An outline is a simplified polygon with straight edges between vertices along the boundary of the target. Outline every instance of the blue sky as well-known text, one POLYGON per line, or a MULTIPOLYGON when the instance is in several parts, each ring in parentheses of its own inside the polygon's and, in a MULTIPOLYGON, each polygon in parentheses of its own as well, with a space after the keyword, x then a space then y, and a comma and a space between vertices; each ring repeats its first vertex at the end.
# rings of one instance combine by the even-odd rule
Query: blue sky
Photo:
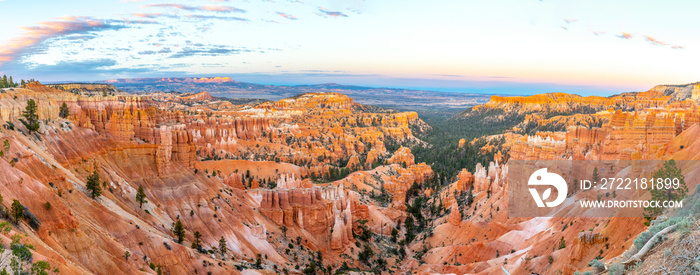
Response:
POLYGON ((1 0, 0 72, 20 78, 35 78, 45 82, 62 81, 92 81, 119 78, 172 76, 232 76, 235 80, 269 84, 310 84, 331 82, 358 85, 415 88, 450 91, 528 94, 554 91, 604 95, 621 92, 646 90, 657 84, 681 84, 699 81, 697 64, 700 58, 700 24, 696 23, 700 1, 601 1, 473 0, 400 1, 344 0, 328 1, 282 0, 255 1, 251 0, 183 0, 43 1, 1 0))

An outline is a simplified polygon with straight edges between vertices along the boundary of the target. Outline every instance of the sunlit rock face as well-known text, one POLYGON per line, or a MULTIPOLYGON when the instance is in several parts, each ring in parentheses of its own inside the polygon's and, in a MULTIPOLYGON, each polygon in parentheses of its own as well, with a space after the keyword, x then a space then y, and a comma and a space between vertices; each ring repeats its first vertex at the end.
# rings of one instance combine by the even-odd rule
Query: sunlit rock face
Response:
MULTIPOLYGON (((606 98, 556 94, 517 98, 499 98, 475 108, 479 111, 502 109, 504 114, 522 115, 512 131, 505 134, 502 147, 491 142, 481 150, 495 153, 493 160, 461 170, 457 175, 447 175, 453 182, 438 186, 434 184, 435 175, 429 164, 418 163, 407 145, 391 153, 386 144, 421 144, 412 131, 428 128, 414 112, 375 112, 338 93, 310 93, 275 102, 239 106, 205 93, 132 95, 104 92, 105 86, 67 86, 60 90, 34 83, 0 94, 0 118, 15 125, 17 130, 2 129, 0 140, 11 144, 5 158, 0 159, 0 190, 6 202, 19 199, 42 224, 37 230, 24 226, 15 230, 38 248, 33 252, 36 259, 46 259, 66 274, 114 273, 137 274, 153 263, 171 274, 237 274, 236 266, 252 264, 259 253, 269 274, 294 267, 285 251, 291 245, 298 251, 322 251, 325 264, 338 267, 344 262, 360 268, 354 236, 366 229, 372 232, 371 243, 389 239, 393 228, 400 228, 399 240, 405 235, 406 197, 411 187, 428 188, 414 196, 439 212, 426 223, 432 234, 422 233, 404 247, 410 256, 422 253, 421 261, 411 256, 400 262, 397 257, 387 257, 397 266, 396 273, 497 273, 503 267, 514 273, 536 272, 543 274, 583 270, 592 258, 614 259, 631 247, 635 235, 645 229, 644 219, 508 218, 508 161, 530 159, 643 159, 665 158, 690 159, 698 158, 697 88, 656 88, 651 91, 606 98), (29 98, 36 100, 42 125, 37 134, 29 134, 19 120, 29 98), (101 176, 103 195, 94 200, 86 196, 85 179, 95 170, 101 176), (191 248, 195 232, 201 233, 203 249, 215 251, 222 236, 226 240, 228 253, 203 253, 191 248), (186 229, 183 245, 175 243, 172 226, 179 219, 186 229), (139 186, 144 188, 147 201, 141 208, 134 200, 139 186), (64 102, 72 113, 65 120, 57 115, 64 102), (322 177, 346 168, 347 176, 330 179, 322 177), (527 125, 553 128, 549 130, 524 131, 527 125), (473 203, 465 204, 470 189, 473 203), (133 256, 127 261, 123 256, 126 250, 133 256), (558 250, 562 238, 566 247, 558 250)), ((224 82, 228 79, 171 80, 176 81, 224 82)), ((473 144, 466 140, 456 144, 463 148, 473 144)), ((493 120, 513 118, 498 114, 493 120)))
MULTIPOLYGON (((475 107, 476 113, 464 113, 466 117, 489 113, 497 115, 484 117, 485 121, 499 121, 517 119, 507 133, 486 138, 494 140, 504 138, 504 144, 495 147, 491 141, 481 149, 485 152, 498 151, 489 165, 478 164, 460 171, 453 183, 436 192, 442 204, 448 209, 433 232, 433 237, 427 238, 423 245, 428 248, 419 270, 442 273, 475 273, 486 274, 502 272, 501 266, 512 273, 547 273, 585 271, 591 259, 600 258, 607 263, 615 261, 626 251, 632 248, 635 236, 647 229, 642 218, 508 218, 508 160, 560 160, 691 159, 695 159, 700 151, 693 139, 700 131, 697 109, 697 84, 674 86, 658 86, 647 92, 623 94, 606 98, 556 94, 539 95, 528 97, 494 97, 491 102, 475 107), (472 186, 474 201, 470 206, 455 203, 463 199, 472 186)), ((595 195, 574 194, 578 197, 585 196, 595 200, 595 195)), ((687 167, 689 173, 695 173, 696 167, 687 167)))
MULTIPOLYGON (((288 245, 280 239, 302 237, 304 246, 325 251, 328 262, 338 265, 341 253, 354 244, 353 232, 357 219, 367 219, 370 230, 389 234, 397 218, 380 214, 385 208, 369 207, 341 182, 318 185, 308 179, 314 170, 320 176, 333 168, 346 168, 352 172, 376 164, 379 170, 394 152, 387 152, 384 141, 419 143, 408 126, 427 127, 414 112, 370 112, 347 96, 336 94, 309 94, 278 102, 241 106, 214 97, 208 93, 131 95, 115 91, 108 85, 66 85, 52 88, 32 82, 24 88, 4 89, 0 96, 0 117, 19 129, 0 131, 0 141, 8 140, 11 148, 0 162, 0 191, 5 199, 19 199, 41 223, 41 227, 28 236, 28 242, 36 244, 35 258, 46 259, 66 274, 112 273, 131 274, 150 269, 149 264, 160 265, 169 274, 237 274, 236 265, 254 261, 257 254, 265 255, 265 264, 295 268, 281 254, 288 245), (19 121, 28 99, 36 100, 41 127, 36 135, 29 135, 19 121), (85 188, 86 177, 95 170, 100 176, 103 194, 95 200, 88 197, 85 188), (216 249, 222 236, 227 242, 227 253, 203 254, 190 248, 195 231, 200 232, 203 250, 216 249), (185 227, 185 240, 182 245, 175 243, 172 228, 178 218, 185 227), (134 199, 139 186, 145 190, 146 202, 140 208, 134 199), (57 116, 64 102, 71 114, 65 119, 57 116), (279 226, 286 226, 289 231, 284 238, 279 226), (123 257, 125 251, 131 252, 128 261, 123 257), (45 208, 47 201, 52 205, 51 211, 45 208)), ((415 182, 422 182, 433 176, 430 167, 424 164, 415 165, 410 150, 404 156, 401 151, 395 158, 408 166, 393 165, 399 172, 394 180, 401 191, 415 182)), ((194 82, 233 81, 225 79, 190 79, 194 82)))

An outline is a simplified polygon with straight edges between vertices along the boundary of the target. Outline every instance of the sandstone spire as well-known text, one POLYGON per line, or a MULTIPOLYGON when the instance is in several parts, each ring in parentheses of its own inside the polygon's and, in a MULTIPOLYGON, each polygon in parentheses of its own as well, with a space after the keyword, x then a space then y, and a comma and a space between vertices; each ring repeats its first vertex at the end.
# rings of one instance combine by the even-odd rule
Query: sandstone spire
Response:
POLYGON ((462 220, 461 221, 461 217, 458 204, 456 203, 458 202, 453 202, 453 204, 451 208, 451 212, 450 214, 449 221, 452 225, 459 226, 462 220))

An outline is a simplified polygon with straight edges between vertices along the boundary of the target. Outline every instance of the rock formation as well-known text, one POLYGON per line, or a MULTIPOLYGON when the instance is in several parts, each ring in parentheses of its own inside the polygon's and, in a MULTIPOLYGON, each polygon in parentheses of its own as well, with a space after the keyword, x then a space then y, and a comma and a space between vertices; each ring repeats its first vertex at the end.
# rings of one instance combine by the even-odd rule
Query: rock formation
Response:
POLYGON ((388 159, 388 163, 395 164, 400 164, 406 166, 411 166, 415 165, 414 158, 413 154, 412 154, 410 149, 402 146, 394 153, 392 157, 388 159))
POLYGON ((459 226, 460 225, 462 221, 461 218, 461 214, 457 202, 453 202, 451 209, 451 211, 449 217, 449 223, 455 226, 459 226))

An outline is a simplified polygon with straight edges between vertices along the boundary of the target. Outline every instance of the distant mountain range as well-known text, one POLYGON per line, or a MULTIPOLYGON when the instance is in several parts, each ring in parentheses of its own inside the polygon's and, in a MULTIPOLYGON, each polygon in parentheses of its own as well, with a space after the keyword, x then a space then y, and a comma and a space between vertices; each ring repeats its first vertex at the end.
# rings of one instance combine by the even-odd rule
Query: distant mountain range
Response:
POLYGON ((206 91, 216 97, 241 98, 254 98, 272 100, 277 100, 308 92, 335 92, 350 96, 358 103, 390 107, 418 109, 441 107, 462 109, 486 102, 490 99, 491 95, 404 89, 366 87, 329 83, 310 85, 266 85, 234 81, 231 77, 171 78, 140 78, 108 80, 104 82, 114 85, 119 89, 131 93, 169 92, 196 93, 206 91))

